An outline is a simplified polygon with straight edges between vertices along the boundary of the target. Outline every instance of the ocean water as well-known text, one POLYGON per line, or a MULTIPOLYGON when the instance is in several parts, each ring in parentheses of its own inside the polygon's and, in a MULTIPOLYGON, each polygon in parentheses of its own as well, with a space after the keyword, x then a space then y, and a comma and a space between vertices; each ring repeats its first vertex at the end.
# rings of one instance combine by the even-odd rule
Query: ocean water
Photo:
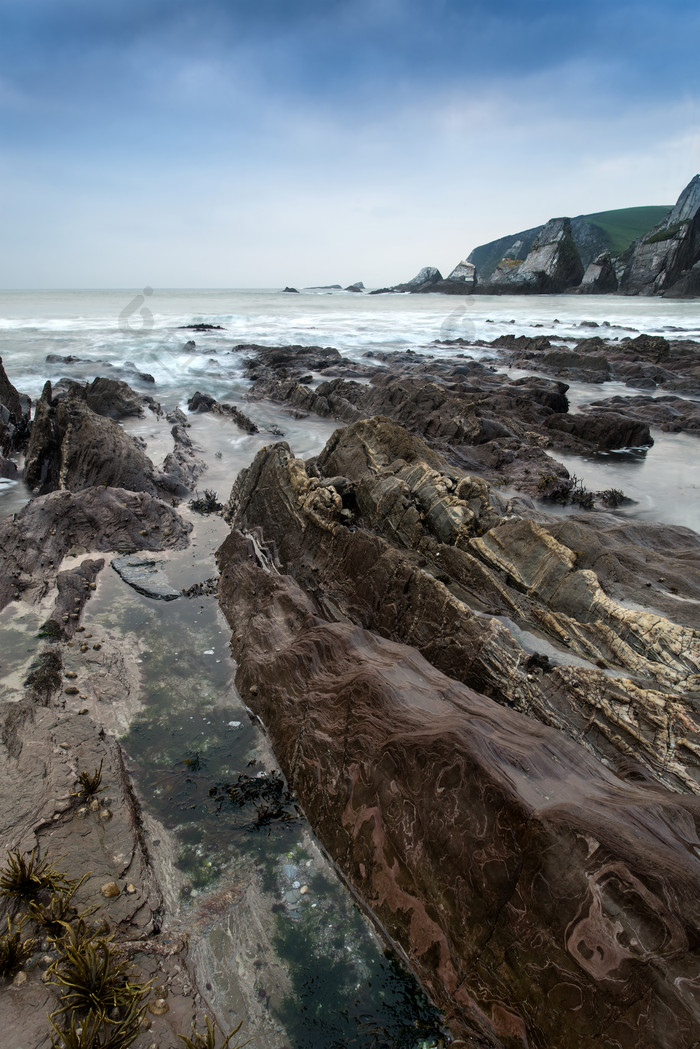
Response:
MULTIPOLYGON (((269 290, 169 290, 145 288, 132 290, 0 292, 0 351, 8 374, 18 389, 36 399, 45 381, 67 377, 84 380, 105 374, 121 378, 170 407, 185 402, 198 388, 220 399, 243 400, 247 387, 242 376, 243 352, 232 350, 239 344, 332 346, 348 357, 360 361, 368 352, 413 350, 425 354, 449 354, 449 347, 435 345, 444 339, 491 340, 502 334, 551 335, 574 339, 597 334, 614 340, 645 333, 700 340, 700 309, 696 302, 622 297, 537 296, 469 297, 353 294, 346 292, 310 291, 298 295, 269 290), (222 329, 205 333, 183 331, 183 326, 199 322, 220 325, 222 329), (152 375, 154 383, 140 382, 136 372, 152 375), (46 359, 51 356, 78 358, 73 362, 46 359)), ((656 444, 646 456, 567 457, 566 464, 590 488, 620 487, 638 502, 626 514, 700 528, 700 486, 696 437, 653 432, 656 444)), ((642 392, 613 382, 590 388, 571 386, 572 405, 580 405, 590 398, 642 392)), ((0 485, 0 512, 14 511, 27 496, 18 485, 0 485)), ((249 413, 263 424, 279 423, 276 408, 256 403, 249 413)), ((459 348, 480 360, 494 357, 488 347, 459 348)), ((295 428, 286 416, 282 427, 294 450, 295 428)))

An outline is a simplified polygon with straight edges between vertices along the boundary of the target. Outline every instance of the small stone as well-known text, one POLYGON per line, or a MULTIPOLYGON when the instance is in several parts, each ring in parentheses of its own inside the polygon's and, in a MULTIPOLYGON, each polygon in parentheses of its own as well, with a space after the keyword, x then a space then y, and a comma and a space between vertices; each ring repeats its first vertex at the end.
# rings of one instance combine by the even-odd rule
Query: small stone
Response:
POLYGON ((169 1011, 169 1006, 167 1002, 164 998, 158 998, 148 1003, 148 1009, 152 1014, 158 1016, 163 1015, 169 1011))
POLYGON ((107 898, 113 898, 120 895, 120 889, 116 882, 110 881, 101 886, 100 891, 103 896, 107 898))
POLYGON ((252 685, 249 689, 249 693, 253 695, 257 695, 258 693, 258 688, 256 685, 252 685))

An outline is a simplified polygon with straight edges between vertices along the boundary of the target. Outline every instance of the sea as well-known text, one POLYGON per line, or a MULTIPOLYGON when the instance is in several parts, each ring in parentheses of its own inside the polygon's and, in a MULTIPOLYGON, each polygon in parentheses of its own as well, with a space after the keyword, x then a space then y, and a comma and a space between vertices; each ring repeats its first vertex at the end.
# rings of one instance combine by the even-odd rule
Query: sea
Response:
MULTIPOLYGON (((143 808, 147 839, 157 855, 170 843, 158 871, 171 886, 171 929, 192 935, 194 963, 218 1020, 229 1029, 241 1018, 257 1049, 384 1049, 433 1049, 449 1042, 444 1023, 382 931, 371 922, 300 813, 256 831, 227 799, 239 776, 274 771, 274 756, 267 752, 264 731, 236 691, 227 628, 213 596, 159 603, 132 590, 107 567, 83 615, 87 628, 127 650, 140 675, 140 706, 117 718, 120 741, 143 808), (250 924, 255 924, 256 945, 251 949, 239 901, 244 884, 250 924)), ((642 333, 700 341, 700 306, 694 301, 584 296, 480 297, 381 295, 315 288, 296 294, 274 290, 162 289, 146 286, 132 290, 0 291, 0 355, 9 378, 20 392, 36 400, 47 380, 121 378, 168 409, 183 408, 196 390, 239 405, 261 428, 260 434, 242 434, 229 419, 190 415, 191 435, 210 465, 200 482, 226 499, 235 478, 262 446, 283 438, 300 458, 318 454, 337 424, 324 418, 297 419, 270 402, 247 402, 243 363, 251 345, 332 346, 352 360, 410 350, 427 358, 453 354, 449 340, 462 339, 458 352, 498 366, 496 350, 484 344, 500 335, 555 335, 573 341, 596 334, 615 341, 642 333), (196 323, 219 326, 206 332, 187 330, 196 323)), ((619 516, 700 529, 700 436, 654 431, 651 450, 558 458, 591 490, 619 488, 634 502, 619 509, 619 516)), ((21 698, 22 667, 34 654, 40 613, 18 601, 0 613, 0 683, 6 699, 21 698)), ((190 516, 194 529, 189 549, 167 559, 167 570, 178 589, 215 575, 214 551, 227 532, 222 519, 190 516)), ((143 419, 125 421, 125 428, 145 441, 153 458, 168 451, 168 429, 149 411, 143 419)), ((592 399, 645 392, 612 382, 591 387, 573 383, 568 391, 573 412, 592 399)), ((17 513, 32 495, 20 481, 0 481, 0 516, 17 513)))

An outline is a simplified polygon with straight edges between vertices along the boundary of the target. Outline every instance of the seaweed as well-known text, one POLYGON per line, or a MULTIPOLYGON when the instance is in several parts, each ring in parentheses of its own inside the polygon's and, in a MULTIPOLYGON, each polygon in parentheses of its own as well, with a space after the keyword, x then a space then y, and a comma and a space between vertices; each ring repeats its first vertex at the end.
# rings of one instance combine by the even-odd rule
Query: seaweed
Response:
POLYGON ((37 942, 33 939, 29 938, 22 941, 21 937, 22 921, 14 929, 11 917, 7 915, 7 931, 0 935, 0 977, 10 978, 19 971, 35 949, 37 942))
MULTIPOLYGON (((205 1015, 206 1029, 206 1034, 200 1034, 195 1030, 194 1023, 192 1026, 192 1037, 182 1035, 178 1035, 185 1045, 186 1049, 217 1049, 215 1028, 208 1015, 205 1015)), ((220 1045, 218 1049, 241 1049, 251 1041, 251 1038, 243 1042, 238 1041, 235 1046, 231 1046, 231 1040, 239 1031, 242 1025, 242 1020, 228 1035, 220 1045)))

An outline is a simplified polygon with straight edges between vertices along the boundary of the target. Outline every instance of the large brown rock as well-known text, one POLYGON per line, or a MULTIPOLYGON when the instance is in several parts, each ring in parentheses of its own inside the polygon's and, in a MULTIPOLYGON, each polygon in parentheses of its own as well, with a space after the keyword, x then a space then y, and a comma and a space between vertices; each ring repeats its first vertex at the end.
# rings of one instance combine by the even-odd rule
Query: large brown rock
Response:
POLYGON ((222 606, 231 626, 239 689, 265 722, 278 757, 324 844, 391 934, 401 943, 433 997, 445 1008, 454 1034, 475 1044, 521 1049, 688 1049, 700 1038, 700 1013, 693 993, 700 936, 700 801, 622 781, 562 733, 501 706, 444 675, 414 651, 336 616, 331 623, 291 577, 279 574, 262 546, 234 530, 220 550, 222 606))
MULTIPOLYGON (((648 611, 626 608, 624 589, 613 599, 603 590, 593 569, 577 565, 581 546, 568 547, 543 525, 510 516, 508 504, 483 481, 447 467, 420 441, 387 419, 374 418, 337 432, 309 469, 282 444, 263 449, 235 483, 226 513, 235 527, 260 530, 275 552, 280 570, 290 573, 308 590, 325 616, 358 623, 391 639, 411 645, 440 670, 504 704, 529 713, 568 732, 616 768, 633 764, 641 773, 679 789, 700 790, 700 720, 684 696, 699 689, 700 639, 696 630, 663 615, 652 604, 648 611), (548 652, 543 673, 533 671, 534 652, 548 652)), ((678 569, 699 577, 700 547, 696 542, 678 569)))
POLYGON ((168 483, 158 476, 153 464, 139 443, 111 419, 98 414, 87 405, 82 387, 74 384, 68 396, 56 402, 52 398, 51 384, 47 383, 37 404, 25 464, 24 475, 27 485, 43 493, 60 488, 77 491, 100 484, 158 495, 168 488, 168 483))
POLYGON ((651 447, 654 443, 647 423, 636 419, 629 415, 623 415, 612 411, 600 412, 587 411, 579 414, 556 414, 549 417, 544 424, 547 429, 556 430, 582 440, 600 450, 606 450, 635 447, 651 447))

